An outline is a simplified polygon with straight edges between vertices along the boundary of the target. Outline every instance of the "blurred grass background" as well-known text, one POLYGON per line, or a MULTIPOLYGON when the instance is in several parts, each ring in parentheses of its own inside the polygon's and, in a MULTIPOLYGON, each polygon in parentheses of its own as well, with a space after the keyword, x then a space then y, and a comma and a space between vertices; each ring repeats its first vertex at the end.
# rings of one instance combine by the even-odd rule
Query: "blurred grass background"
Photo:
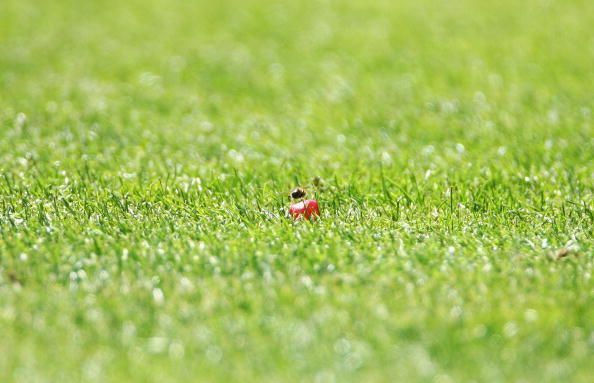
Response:
POLYGON ((61 1, 47 2, 4 0, 0 4, 0 264, 0 380, 5 381, 404 381, 591 381, 594 350, 594 289, 592 280, 593 164, 594 3, 587 1, 301 1, 61 1), (294 225, 285 219, 286 191, 297 184, 308 184, 314 175, 325 179, 326 188, 317 192, 324 218, 316 225, 294 225), (562 262, 549 259, 560 247, 572 250, 562 262))

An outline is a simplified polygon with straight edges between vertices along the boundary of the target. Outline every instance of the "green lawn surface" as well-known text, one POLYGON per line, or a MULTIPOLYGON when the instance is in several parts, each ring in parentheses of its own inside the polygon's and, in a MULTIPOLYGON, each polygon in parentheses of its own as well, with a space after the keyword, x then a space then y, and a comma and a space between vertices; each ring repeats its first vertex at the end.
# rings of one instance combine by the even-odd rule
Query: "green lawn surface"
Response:
POLYGON ((57 1, 1 0, 0 5, 0 382, 594 382, 594 1, 350 0, 201 0, 57 1), (313 223, 289 219, 287 193, 297 185, 305 186, 321 206, 321 218, 313 223), (311 185, 315 176, 323 181, 318 187, 311 185))

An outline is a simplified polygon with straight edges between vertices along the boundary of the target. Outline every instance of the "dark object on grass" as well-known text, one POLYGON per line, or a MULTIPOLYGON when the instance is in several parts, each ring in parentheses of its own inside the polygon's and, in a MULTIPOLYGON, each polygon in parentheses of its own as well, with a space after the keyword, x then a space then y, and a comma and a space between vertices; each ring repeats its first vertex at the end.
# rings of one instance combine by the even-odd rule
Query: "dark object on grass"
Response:
POLYGON ((293 189, 290 194, 290 198, 296 200, 304 198, 307 194, 306 190, 300 187, 296 187, 298 188, 293 189))
POLYGON ((556 259, 561 259, 565 258, 570 255, 574 254, 577 255, 577 253, 571 249, 566 247, 562 247, 564 248, 561 248, 555 252, 554 257, 556 259))

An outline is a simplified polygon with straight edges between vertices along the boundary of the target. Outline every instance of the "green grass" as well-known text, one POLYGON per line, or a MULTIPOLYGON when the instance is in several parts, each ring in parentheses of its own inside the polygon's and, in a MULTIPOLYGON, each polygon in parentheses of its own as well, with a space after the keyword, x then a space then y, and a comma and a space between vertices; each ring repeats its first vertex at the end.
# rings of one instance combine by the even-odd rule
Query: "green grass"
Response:
POLYGON ((594 3, 590 1, 380 1, 151 0, 59 1, 1 0, 0 9, 0 382, 161 382, 165 381, 316 382, 382 381, 457 382, 592 382, 594 361, 594 98, 594 3), (312 224, 288 220, 286 192, 298 184, 309 184, 315 175, 325 180, 325 187, 314 192, 322 208, 322 219, 312 224), (563 247, 571 249, 567 257, 557 260, 553 256, 563 247))

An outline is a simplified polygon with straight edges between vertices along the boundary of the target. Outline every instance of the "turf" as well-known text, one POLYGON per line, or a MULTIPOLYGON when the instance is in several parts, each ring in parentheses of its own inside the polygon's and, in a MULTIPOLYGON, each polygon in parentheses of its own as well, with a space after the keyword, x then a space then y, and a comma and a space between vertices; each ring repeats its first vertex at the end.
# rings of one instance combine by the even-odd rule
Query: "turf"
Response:
POLYGON ((382 381, 457 382, 592 382, 594 359, 594 97, 594 3, 590 1, 365 1, 149 0, 61 1, 1 0, 0 11, 0 382, 163 382, 167 381, 316 382, 382 381), (320 203, 322 216, 315 224, 288 219, 286 193, 295 185, 308 185, 319 176, 324 184, 309 191, 320 203))

